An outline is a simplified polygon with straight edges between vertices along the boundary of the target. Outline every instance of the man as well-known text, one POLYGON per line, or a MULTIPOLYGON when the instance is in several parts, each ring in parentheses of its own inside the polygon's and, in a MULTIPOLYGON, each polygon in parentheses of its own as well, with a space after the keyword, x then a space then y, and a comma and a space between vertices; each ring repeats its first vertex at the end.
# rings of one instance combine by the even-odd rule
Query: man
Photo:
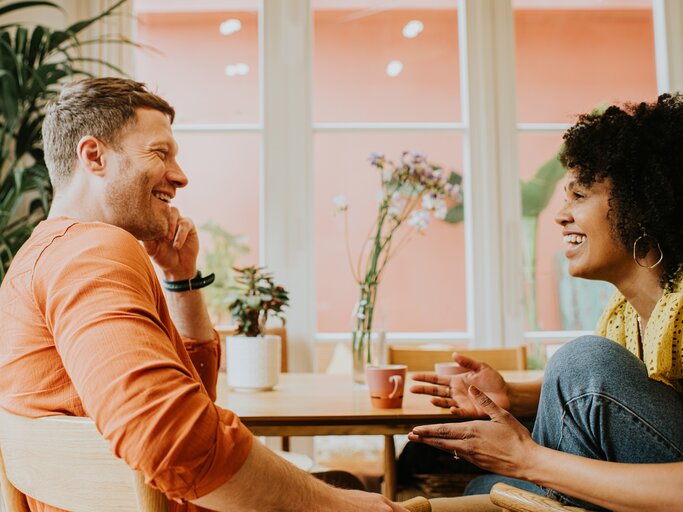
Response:
MULTIPOLYGON (((214 510, 404 510, 378 495, 332 488, 285 462, 254 440, 237 416, 214 405, 219 346, 199 289, 210 283, 197 272, 198 237, 193 223, 170 204, 178 189, 187 185, 187 178, 176 161, 177 145, 170 128, 175 112, 167 102, 146 90, 143 84, 124 79, 106 78, 85 80, 67 87, 47 109, 43 132, 46 160, 55 194, 48 219, 39 225, 17 255, 0 289, 0 406, 13 413, 33 417, 58 414, 91 416, 116 455, 176 502, 188 502, 214 510), (163 291, 150 262, 150 256, 164 277, 163 291)), ((31 510, 54 510, 39 503, 28 498, 31 510)))

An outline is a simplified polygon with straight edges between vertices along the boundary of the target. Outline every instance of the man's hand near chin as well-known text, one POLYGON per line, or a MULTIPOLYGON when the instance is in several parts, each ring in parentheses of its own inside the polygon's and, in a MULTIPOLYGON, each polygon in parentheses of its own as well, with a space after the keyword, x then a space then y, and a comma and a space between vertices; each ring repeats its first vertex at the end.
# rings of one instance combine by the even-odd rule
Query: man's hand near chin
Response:
POLYGON ((143 242, 144 247, 152 260, 163 273, 165 280, 172 281, 191 279, 195 277, 197 270, 197 258, 199 250, 199 239, 193 220, 181 216, 177 208, 171 206, 169 217, 169 228, 165 237, 161 239, 143 242))
MULTIPOLYGON (((142 242, 153 263, 161 270, 164 280, 171 281, 193 280, 197 273, 197 258, 199 250, 199 239, 193 220, 181 216, 177 208, 171 207, 169 217, 169 228, 166 237, 162 239, 142 242)), ((199 341, 209 341, 215 339, 215 333, 200 290, 191 290, 178 292, 165 290, 164 292, 172 319, 177 329, 183 336, 199 341)))

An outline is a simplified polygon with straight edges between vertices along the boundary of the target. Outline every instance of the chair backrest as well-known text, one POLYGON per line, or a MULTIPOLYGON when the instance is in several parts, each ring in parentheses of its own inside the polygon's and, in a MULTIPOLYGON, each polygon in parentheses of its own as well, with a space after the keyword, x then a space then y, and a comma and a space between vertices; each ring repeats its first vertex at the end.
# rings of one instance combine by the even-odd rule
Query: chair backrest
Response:
POLYGON ((469 357, 486 363, 497 370, 527 370, 527 363, 526 346, 522 345, 517 347, 488 349, 460 349, 458 345, 440 344, 410 344, 390 345, 388 351, 388 364, 406 364, 409 371, 434 371, 434 364, 438 362, 445 362, 452 361, 452 355, 454 351, 469 357))
POLYGON ((76 512, 118 512, 122 510, 144 512, 167 512, 167 499, 162 493, 145 485, 143 476, 133 470, 112 454, 107 443, 97 430, 93 421, 88 418, 61 416, 54 416, 34 419, 15 415, 0 409, 0 481, 5 512, 23 512, 27 510, 22 494, 55 507, 76 512))

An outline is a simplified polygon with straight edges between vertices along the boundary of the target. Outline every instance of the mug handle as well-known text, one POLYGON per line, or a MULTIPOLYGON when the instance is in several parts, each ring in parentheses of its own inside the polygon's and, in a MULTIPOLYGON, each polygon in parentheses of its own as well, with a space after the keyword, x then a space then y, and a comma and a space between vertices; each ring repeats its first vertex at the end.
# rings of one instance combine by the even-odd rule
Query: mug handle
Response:
POLYGON ((389 395, 388 398, 392 399, 396 397, 397 394, 399 389, 402 385, 403 381, 403 378, 399 375, 391 375, 388 380, 394 385, 393 389, 389 395))

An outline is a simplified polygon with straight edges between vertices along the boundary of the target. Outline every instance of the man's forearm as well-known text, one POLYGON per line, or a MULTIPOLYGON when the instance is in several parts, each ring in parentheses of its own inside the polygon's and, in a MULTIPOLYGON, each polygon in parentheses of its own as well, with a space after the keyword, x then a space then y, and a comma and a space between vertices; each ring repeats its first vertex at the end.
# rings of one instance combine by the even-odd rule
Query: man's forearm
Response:
POLYGON ((214 339, 214 333, 212 325, 201 290, 195 290, 176 292, 164 290, 171 316, 176 327, 182 336, 194 339, 200 341, 209 341, 214 339))
POLYGON ((390 505, 388 501, 378 495, 343 490, 334 488, 295 467, 263 446, 258 442, 254 442, 251 453, 240 470, 233 478, 205 496, 191 501, 196 505, 220 512, 238 510, 246 512, 254 511, 263 512, 296 512, 304 510, 313 511, 378 512, 405 511, 396 506, 390 505))

